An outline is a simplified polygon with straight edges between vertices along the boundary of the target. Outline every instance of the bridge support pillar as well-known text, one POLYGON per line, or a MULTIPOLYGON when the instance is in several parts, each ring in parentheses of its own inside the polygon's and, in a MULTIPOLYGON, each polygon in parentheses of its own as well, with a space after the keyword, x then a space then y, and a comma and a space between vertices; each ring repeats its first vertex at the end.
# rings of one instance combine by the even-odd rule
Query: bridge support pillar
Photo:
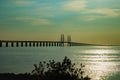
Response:
POLYGON ((73 45, 70 41, 70 46, 74 46, 73 45))
POLYGON ((0 41, 0 47, 2 47, 2 41, 0 41))
POLYGON ((11 42, 11 47, 14 47, 14 42, 11 42))
POLYGON ((23 47, 23 42, 21 42, 21 47, 23 47))
POLYGON ((59 46, 61 46, 61 42, 59 42, 59 46))
POLYGON ((6 42, 6 47, 8 47, 8 42, 6 42))
POLYGON ((37 48, 39 45, 38 41, 36 44, 37 48))
POLYGON ((53 42, 52 41, 51 46, 54 46, 53 42))
POLYGON ((48 42, 48 46, 50 47, 50 42, 48 42))
POLYGON ((31 47, 32 46, 30 41, 29 43, 29 47, 31 47))
POLYGON ((59 43, 57 41, 57 46, 59 46, 59 43))
POLYGON ((56 46, 56 42, 54 42, 54 46, 56 46))
POLYGON ((64 42, 62 43, 63 45, 64 47, 64 42))
POLYGON ((67 46, 71 46, 71 42, 67 42, 67 46))
POLYGON ((39 46, 42 46, 42 43, 40 41, 39 46))
POLYGON ((35 42, 33 42, 33 46, 35 47, 35 42))
POLYGON ((60 45, 61 47, 65 45, 64 44, 63 42, 60 42, 60 45))
POLYGON ((20 46, 19 45, 18 41, 17 43, 16 41, 16 47, 20 46))
POLYGON ((25 42, 25 47, 27 47, 27 42, 25 42))
POLYGON ((48 42, 46 42, 46 47, 48 47, 48 42))
POLYGON ((43 48, 45 46, 45 42, 41 42, 43 43, 43 48))
POLYGON ((53 42, 51 42, 51 46, 53 46, 53 42))

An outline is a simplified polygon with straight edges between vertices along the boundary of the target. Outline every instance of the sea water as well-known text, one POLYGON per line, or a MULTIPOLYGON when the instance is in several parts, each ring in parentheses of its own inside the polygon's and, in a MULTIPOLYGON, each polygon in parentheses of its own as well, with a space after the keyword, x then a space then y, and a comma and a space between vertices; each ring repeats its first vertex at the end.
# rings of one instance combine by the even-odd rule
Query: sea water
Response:
POLYGON ((79 67, 81 63, 85 65, 85 75, 88 75, 93 80, 120 80, 120 46, 79 46, 77 47, 0 47, 0 73, 23 73, 27 72, 30 73, 34 68, 33 64, 39 64, 40 61, 47 61, 55 59, 53 60, 57 61, 62 61, 65 56, 66 56, 71 59, 73 63, 76 63, 76 67, 79 67))

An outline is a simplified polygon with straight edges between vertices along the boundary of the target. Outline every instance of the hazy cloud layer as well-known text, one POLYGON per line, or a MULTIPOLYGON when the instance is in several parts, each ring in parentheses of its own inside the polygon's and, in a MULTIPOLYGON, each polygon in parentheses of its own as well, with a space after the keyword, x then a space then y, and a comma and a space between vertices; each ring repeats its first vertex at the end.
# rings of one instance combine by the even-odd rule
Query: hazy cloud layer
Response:
POLYGON ((64 8, 62 9, 73 11, 79 11, 85 9, 85 8, 87 5, 86 6, 86 1, 84 1, 78 0, 80 1, 76 0, 75 1, 73 0, 71 1, 70 1, 63 3, 62 7, 64 8))
POLYGON ((110 8, 106 9, 108 8, 104 9, 105 8, 101 9, 94 9, 89 12, 92 13, 93 13, 105 15, 111 17, 115 17, 119 16, 119 13, 115 12, 114 9, 108 9, 110 8))
POLYGON ((33 26, 39 26, 44 25, 48 25, 52 24, 52 22, 46 19, 40 19, 36 18, 24 17, 16 17, 15 19, 19 21, 27 22, 29 24, 33 26))
POLYGON ((31 5, 37 3, 34 1, 28 1, 22 0, 24 1, 20 0, 18 1, 14 1, 13 4, 15 4, 17 6, 26 6, 31 5))
POLYGON ((84 13, 89 15, 90 16, 85 16, 85 20, 88 21, 90 21, 98 19, 111 18, 115 18, 120 16, 120 15, 119 11, 117 11, 113 9, 106 8, 102 8, 100 9, 99 7, 98 9, 94 9, 88 10, 85 12, 84 13))

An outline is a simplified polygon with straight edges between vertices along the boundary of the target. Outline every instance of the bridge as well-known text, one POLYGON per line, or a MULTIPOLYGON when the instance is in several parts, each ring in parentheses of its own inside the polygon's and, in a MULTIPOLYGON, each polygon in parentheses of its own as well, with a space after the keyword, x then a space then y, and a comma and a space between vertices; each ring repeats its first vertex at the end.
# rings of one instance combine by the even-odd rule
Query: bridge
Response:
POLYGON ((0 40, 0 47, 43 47, 56 46, 62 46, 60 47, 67 46, 77 46, 86 45, 90 45, 88 44, 79 43, 75 42, 71 42, 71 36, 67 36, 67 41, 65 41, 64 36, 64 34, 61 34, 61 36, 60 41, 25 41, 11 40, 0 40))

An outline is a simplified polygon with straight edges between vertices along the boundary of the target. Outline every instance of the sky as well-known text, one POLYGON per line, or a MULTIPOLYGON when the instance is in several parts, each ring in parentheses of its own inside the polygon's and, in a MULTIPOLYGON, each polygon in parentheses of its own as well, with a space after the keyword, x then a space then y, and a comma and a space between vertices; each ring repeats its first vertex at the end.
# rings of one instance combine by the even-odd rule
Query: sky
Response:
POLYGON ((72 41, 76 42, 85 43, 97 44, 110 45, 120 45, 120 0, 0 0, 0 40, 60 40, 60 35, 63 34, 65 35, 65 41, 67 36, 67 35, 71 35, 72 41))

